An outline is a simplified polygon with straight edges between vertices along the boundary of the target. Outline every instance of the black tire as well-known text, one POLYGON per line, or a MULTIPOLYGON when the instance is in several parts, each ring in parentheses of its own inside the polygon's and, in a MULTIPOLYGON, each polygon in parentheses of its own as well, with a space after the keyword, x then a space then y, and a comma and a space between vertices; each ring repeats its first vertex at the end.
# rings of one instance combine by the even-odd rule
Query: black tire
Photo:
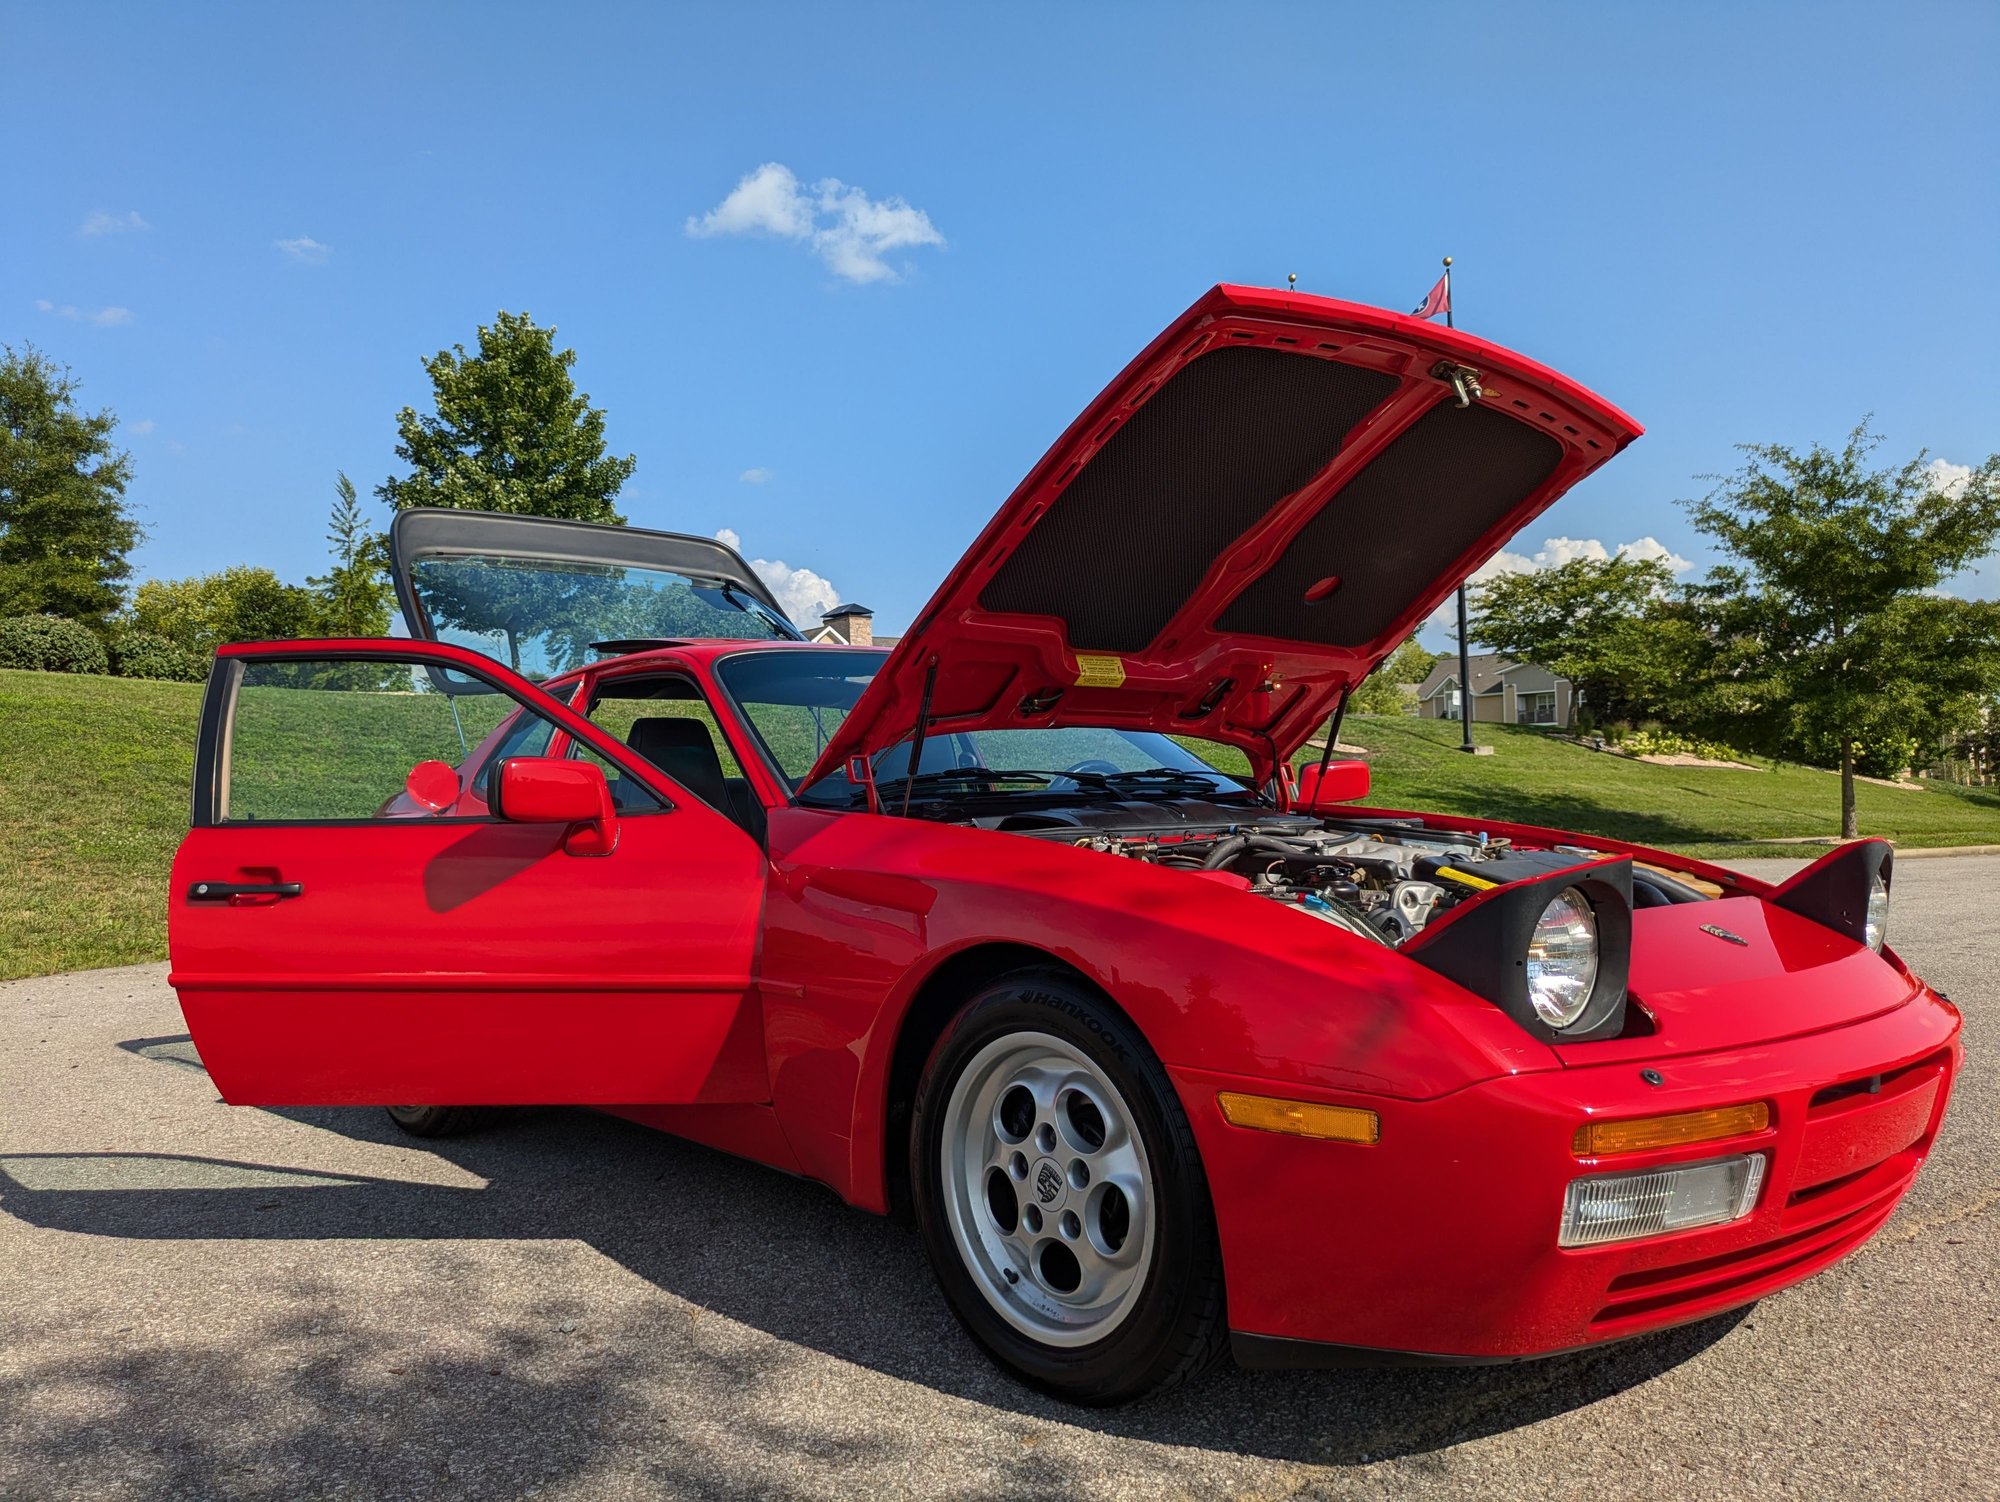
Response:
POLYGON ((1002 1365, 1044 1391, 1079 1404, 1108 1407, 1192 1380, 1218 1362, 1228 1349, 1224 1278, 1213 1209, 1193 1132, 1170 1081, 1137 1029, 1096 993, 1061 971, 1025 971, 1000 978, 972 998, 948 1026, 933 1051, 917 1087, 910 1139, 912 1200, 928 1258, 950 1308, 974 1339, 1002 1365), (1002 1316, 981 1286, 954 1237, 946 1203, 943 1158, 948 1103, 959 1077, 983 1049, 1012 1033, 1046 1033, 1077 1048, 1102 1071, 1122 1096, 1151 1167, 1157 1224, 1148 1264, 1128 1313, 1102 1338, 1085 1345, 1057 1345, 1036 1339, 1002 1316))
POLYGON ((486 1106, 390 1106, 385 1108, 396 1125, 410 1135, 422 1138, 432 1138, 462 1135, 489 1127, 499 1117, 501 1108, 486 1106))

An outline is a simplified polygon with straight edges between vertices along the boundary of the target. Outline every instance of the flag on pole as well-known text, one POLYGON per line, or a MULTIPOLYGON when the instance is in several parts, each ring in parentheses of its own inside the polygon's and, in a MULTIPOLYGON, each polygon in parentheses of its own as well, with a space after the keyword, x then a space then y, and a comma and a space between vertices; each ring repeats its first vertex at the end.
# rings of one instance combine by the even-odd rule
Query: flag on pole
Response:
POLYGON ((1413 310, 1412 316, 1426 321, 1444 313, 1448 319, 1452 310, 1451 301, 1450 273, 1448 268, 1430 290, 1420 305, 1413 310))

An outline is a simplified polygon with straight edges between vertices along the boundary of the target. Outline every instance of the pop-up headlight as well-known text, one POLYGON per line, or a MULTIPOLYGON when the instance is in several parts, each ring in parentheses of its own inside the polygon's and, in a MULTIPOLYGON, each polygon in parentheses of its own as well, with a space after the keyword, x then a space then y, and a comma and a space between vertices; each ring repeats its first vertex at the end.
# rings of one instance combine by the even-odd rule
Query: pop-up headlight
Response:
POLYGON ((1893 866, 1893 848, 1882 839, 1857 841, 1834 850, 1781 885, 1768 899, 1773 903, 1839 932, 1880 952, 1885 944, 1893 866))
POLYGON ((1505 1010, 1528 1031, 1547 1041, 1575 1041, 1616 1036, 1624 1027, 1631 942, 1631 861, 1622 858, 1588 861, 1535 878, 1510 882, 1467 898, 1402 945, 1401 952, 1505 1010))

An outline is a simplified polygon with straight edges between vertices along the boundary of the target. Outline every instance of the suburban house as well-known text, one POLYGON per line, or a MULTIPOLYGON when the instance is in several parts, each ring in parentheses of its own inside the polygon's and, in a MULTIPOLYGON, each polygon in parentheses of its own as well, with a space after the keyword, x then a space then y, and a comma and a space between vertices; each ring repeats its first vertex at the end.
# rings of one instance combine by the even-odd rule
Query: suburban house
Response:
MULTIPOLYGON (((1537 725, 1568 725, 1571 716, 1573 683, 1531 663, 1518 663, 1501 654, 1472 654, 1469 659, 1473 722, 1537 725)), ((1460 719, 1459 658, 1454 654, 1440 661, 1417 688, 1417 712, 1422 718, 1460 719)))
POLYGON ((876 636, 872 629, 872 609, 863 605, 846 602, 823 614, 821 626, 808 633, 808 640, 814 643, 858 646, 893 647, 900 638, 893 636, 876 636))

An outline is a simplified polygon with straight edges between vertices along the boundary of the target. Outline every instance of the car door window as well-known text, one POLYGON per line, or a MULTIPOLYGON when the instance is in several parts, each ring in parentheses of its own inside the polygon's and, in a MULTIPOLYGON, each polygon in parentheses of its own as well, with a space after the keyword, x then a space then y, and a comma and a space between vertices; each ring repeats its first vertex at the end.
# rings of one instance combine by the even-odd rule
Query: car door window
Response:
MULTIPOLYGON (((476 767, 489 778, 504 744, 508 754, 531 755, 546 748, 556 727, 544 715, 474 674, 377 656, 361 659, 300 657, 247 660, 231 696, 222 738, 215 816, 224 824, 487 818, 484 789, 461 775, 456 794, 418 799, 407 789, 411 771, 422 762, 441 762, 455 770, 476 767)), ((635 813, 661 805, 635 783, 624 806, 635 813)))
MULTIPOLYGON (((553 721, 524 710, 510 721, 504 722, 498 735, 481 755, 471 785, 473 792, 483 801, 490 801, 492 780, 501 761, 512 756, 541 756, 547 754, 556 730, 553 721)), ((566 689, 552 694, 566 704, 570 702, 574 689, 566 689)))

